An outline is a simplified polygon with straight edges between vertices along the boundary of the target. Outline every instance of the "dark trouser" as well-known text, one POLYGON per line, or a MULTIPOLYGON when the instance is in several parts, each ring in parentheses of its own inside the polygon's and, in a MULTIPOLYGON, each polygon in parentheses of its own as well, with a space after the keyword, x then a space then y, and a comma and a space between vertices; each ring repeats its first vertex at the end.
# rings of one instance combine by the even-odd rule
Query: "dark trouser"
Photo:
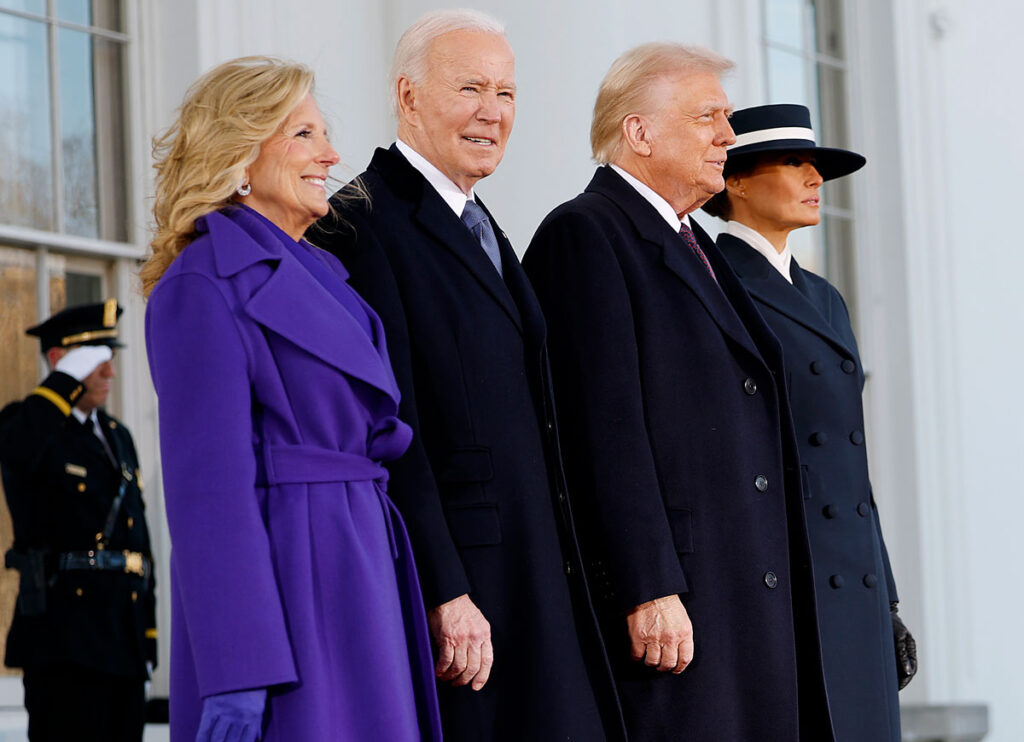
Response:
POLYGON ((53 664, 24 669, 25 706, 29 715, 28 735, 31 742, 141 742, 145 717, 144 679, 111 675, 70 664, 53 664))

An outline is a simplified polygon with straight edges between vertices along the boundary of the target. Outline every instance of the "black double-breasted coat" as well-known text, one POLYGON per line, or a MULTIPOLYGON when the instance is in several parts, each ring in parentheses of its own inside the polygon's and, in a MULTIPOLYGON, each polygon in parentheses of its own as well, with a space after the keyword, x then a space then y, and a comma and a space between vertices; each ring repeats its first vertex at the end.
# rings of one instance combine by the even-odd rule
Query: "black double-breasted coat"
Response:
POLYGON ((402 398, 399 416, 414 427, 414 442, 405 456, 390 464, 389 492, 407 522, 428 610, 467 592, 491 625, 495 660, 489 682, 480 692, 443 685, 439 692, 445 737, 454 740, 604 740, 601 715, 604 711, 614 738, 621 723, 582 570, 560 468, 545 349, 545 325, 535 297, 508 240, 494 222, 503 261, 504 282, 473 235, 423 176, 394 148, 377 150, 361 179, 370 201, 332 200, 346 226, 328 219, 310 232, 310 240, 336 254, 350 271, 350 282, 382 318, 402 398))
POLYGON ((150 542, 145 518, 139 462, 128 428, 100 408, 95 412, 116 466, 95 433, 91 420, 82 425, 70 412, 74 397, 82 391, 81 384, 66 374, 54 371, 24 400, 11 403, 0 412, 0 460, 5 495, 12 515, 16 553, 42 552, 45 565, 45 611, 27 616, 22 595, 7 638, 5 664, 10 667, 32 668, 54 663, 69 663, 108 674, 144 679, 147 675, 146 661, 156 664, 155 594, 152 573, 145 577, 120 571, 58 570, 61 553, 94 551, 122 482, 126 490, 106 548, 112 552, 135 551, 151 559, 150 542))
POLYGON ((653 206, 611 168, 601 167, 583 194, 555 209, 540 226, 523 260, 545 312, 568 483, 585 559, 597 582, 604 630, 632 740, 678 740, 728 742, 831 739, 815 623, 814 600, 795 445, 787 408, 780 347, 706 234, 695 224, 694 231, 717 275, 720 287, 653 206), (636 604, 678 592, 694 625, 695 657, 682 675, 660 673, 630 660, 625 615, 636 604))
POLYGON ((898 599, 868 476, 862 398, 864 375, 847 309, 838 291, 823 278, 804 270, 793 260, 789 271, 794 283, 789 284, 764 257, 744 241, 730 234, 721 234, 716 243, 783 346, 804 482, 805 509, 814 569, 825 674, 836 737, 839 742, 900 740, 897 678, 889 602, 898 599))

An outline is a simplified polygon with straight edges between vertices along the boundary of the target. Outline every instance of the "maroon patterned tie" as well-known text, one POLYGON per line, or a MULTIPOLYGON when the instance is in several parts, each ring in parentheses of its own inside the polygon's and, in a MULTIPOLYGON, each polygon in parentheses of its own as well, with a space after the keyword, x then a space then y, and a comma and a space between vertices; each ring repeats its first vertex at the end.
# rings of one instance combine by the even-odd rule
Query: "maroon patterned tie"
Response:
POLYGON ((699 245, 697 240, 691 229, 685 222, 681 222, 679 233, 683 240, 694 253, 711 276, 717 282, 717 278, 713 269, 705 254, 699 245))

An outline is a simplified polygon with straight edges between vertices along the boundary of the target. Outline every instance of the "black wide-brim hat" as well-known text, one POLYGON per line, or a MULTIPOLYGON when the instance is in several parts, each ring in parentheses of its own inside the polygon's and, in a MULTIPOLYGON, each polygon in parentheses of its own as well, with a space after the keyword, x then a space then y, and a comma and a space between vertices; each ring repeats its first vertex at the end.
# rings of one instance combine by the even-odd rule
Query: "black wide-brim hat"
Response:
POLYGON ((724 170, 725 177, 751 163, 757 156, 769 153, 796 152, 814 152, 816 169, 825 181, 849 174, 864 166, 866 158, 859 154, 841 149, 817 146, 808 108, 796 104, 772 104, 736 110, 730 120, 737 141, 728 148, 728 155, 724 170))
POLYGON ((106 345, 113 348, 125 347, 118 339, 117 321, 123 310, 114 298, 102 303, 80 305, 67 308, 53 315, 45 321, 26 330, 26 334, 40 339, 42 353, 53 347, 69 347, 77 345, 106 345))

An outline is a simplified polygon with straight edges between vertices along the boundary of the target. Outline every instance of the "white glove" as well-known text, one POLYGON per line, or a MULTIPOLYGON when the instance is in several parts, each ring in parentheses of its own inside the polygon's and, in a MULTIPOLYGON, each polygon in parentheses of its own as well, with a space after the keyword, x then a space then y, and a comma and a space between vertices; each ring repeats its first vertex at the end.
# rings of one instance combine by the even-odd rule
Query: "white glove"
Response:
POLYGON ((73 377, 80 383, 103 363, 109 361, 113 355, 112 349, 105 345, 83 345, 75 347, 67 353, 57 362, 55 369, 73 377))

